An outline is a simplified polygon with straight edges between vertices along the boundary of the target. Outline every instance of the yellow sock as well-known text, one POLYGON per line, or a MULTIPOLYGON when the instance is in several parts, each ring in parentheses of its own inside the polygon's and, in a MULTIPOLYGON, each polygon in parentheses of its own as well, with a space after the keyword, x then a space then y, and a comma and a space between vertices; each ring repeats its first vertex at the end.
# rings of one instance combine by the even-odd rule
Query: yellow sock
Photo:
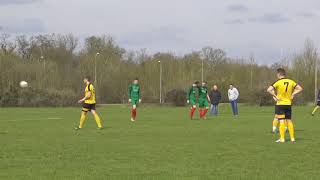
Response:
POLYGON ((284 141, 285 139, 285 128, 286 126, 284 121, 282 121, 284 120, 280 121, 279 131, 280 137, 280 141, 284 141))
POLYGON ((80 121, 79 128, 83 128, 84 123, 86 118, 86 113, 84 112, 82 112, 80 117, 80 121))
POLYGON ((317 110, 319 107, 320 106, 316 106, 312 112, 313 115, 317 110))
POLYGON ((102 128, 102 122, 99 116, 97 115, 99 114, 94 114, 94 117, 97 124, 99 128, 102 128))
POLYGON ((294 126, 292 121, 290 120, 287 121, 289 133, 290 135, 291 141, 295 141, 294 132, 294 126))

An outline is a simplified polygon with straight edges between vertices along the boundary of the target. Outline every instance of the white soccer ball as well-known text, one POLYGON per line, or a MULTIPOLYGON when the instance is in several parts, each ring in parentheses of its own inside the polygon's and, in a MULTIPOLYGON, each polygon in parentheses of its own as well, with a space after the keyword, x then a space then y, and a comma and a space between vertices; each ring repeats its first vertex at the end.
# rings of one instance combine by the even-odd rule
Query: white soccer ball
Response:
POLYGON ((25 88, 28 87, 28 83, 25 81, 20 81, 20 83, 19 83, 21 88, 25 88))

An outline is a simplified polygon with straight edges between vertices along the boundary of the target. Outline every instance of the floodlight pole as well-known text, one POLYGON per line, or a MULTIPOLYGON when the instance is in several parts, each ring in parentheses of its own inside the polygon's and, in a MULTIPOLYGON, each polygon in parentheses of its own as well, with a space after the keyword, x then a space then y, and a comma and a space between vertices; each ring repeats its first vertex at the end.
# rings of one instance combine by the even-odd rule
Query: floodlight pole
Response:
POLYGON ((317 102, 317 95, 318 87, 317 83, 318 79, 317 81, 318 77, 317 79, 318 69, 318 56, 316 56, 315 61, 315 84, 314 89, 315 87, 315 93, 314 91, 315 95, 315 102, 317 102))
POLYGON ((97 56, 101 54, 98 52, 95 54, 95 60, 94 65, 95 63, 94 69, 95 67, 94 72, 94 82, 96 90, 97 88, 97 56))
POLYGON ((201 70, 201 80, 203 83, 204 79, 204 60, 202 57, 201 70))
POLYGON ((159 77, 159 89, 160 87, 159 92, 159 103, 162 104, 162 64, 160 60, 158 62, 160 66, 159 77))

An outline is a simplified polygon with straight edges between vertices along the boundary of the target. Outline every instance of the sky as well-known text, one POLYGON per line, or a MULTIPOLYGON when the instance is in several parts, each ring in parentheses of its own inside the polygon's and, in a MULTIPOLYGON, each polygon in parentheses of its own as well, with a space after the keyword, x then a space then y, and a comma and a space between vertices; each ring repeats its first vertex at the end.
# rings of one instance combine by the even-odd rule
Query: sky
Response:
POLYGON ((60 33, 65 34, 72 33, 81 39, 91 35, 111 35, 120 46, 130 50, 146 49, 148 53, 163 52, 169 52, 180 55, 201 49, 206 46, 223 49, 227 52, 228 56, 241 58, 253 55, 259 64, 270 64, 277 61, 281 58, 299 52, 307 38, 313 40, 316 47, 320 47, 320 0, 314 0, 212 0, 0 0, 0 31, 14 35, 23 34, 31 35, 47 33, 60 33))

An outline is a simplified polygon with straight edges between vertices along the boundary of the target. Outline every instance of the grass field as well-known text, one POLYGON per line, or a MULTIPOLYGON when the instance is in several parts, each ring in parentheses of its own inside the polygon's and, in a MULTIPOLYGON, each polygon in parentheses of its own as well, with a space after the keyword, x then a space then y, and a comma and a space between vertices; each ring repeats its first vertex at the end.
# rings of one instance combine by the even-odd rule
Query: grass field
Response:
POLYGON ((294 107, 294 119, 296 127, 296 144, 287 143, 283 144, 273 143, 279 137, 270 133, 273 114, 273 107, 254 107, 244 106, 240 107, 240 116, 236 118, 232 117, 229 106, 223 105, 220 109, 220 117, 210 117, 206 120, 197 120, 190 121, 187 117, 188 108, 160 107, 141 107, 138 112, 138 121, 134 123, 130 122, 128 106, 119 106, 101 106, 98 110, 105 122, 106 128, 102 130, 96 130, 96 125, 91 115, 89 115, 83 130, 79 131, 72 130, 78 123, 80 108, 4 108, 0 109, 0 179, 12 179, 16 180, 27 179, 60 179, 84 179, 88 180, 99 179, 181 179, 185 180, 204 179, 320 179, 320 115, 314 117, 310 116, 311 107, 294 107))

